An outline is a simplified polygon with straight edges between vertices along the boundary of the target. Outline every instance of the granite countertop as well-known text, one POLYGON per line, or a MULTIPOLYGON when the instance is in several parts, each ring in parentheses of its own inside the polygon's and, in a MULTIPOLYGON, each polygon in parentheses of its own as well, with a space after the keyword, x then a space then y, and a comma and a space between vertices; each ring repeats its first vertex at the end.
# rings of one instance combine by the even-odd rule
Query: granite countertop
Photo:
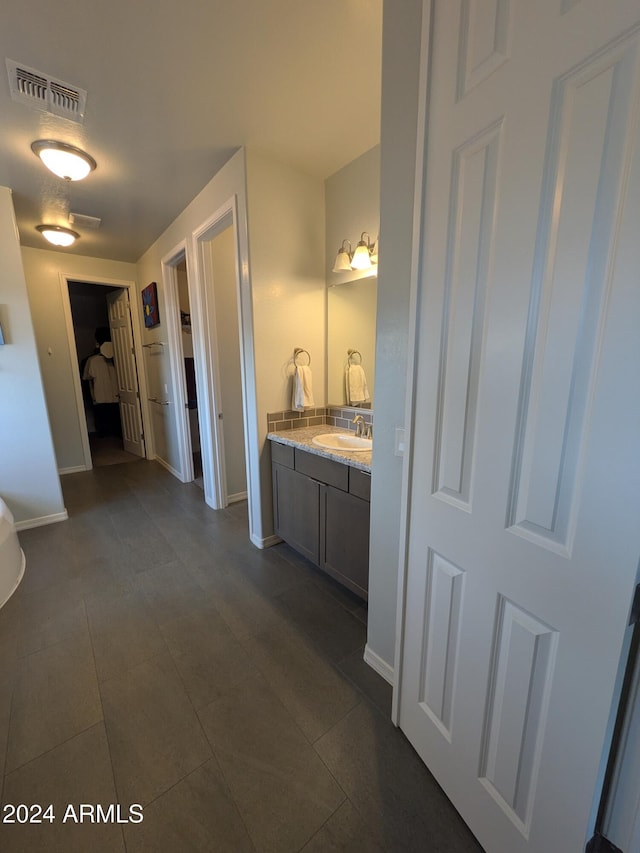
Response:
POLYGON ((319 425, 275 432, 269 432, 267 438, 278 443, 297 447, 314 454, 338 461, 361 470, 371 472, 372 460, 372 451, 342 451, 324 448, 312 443, 312 438, 317 435, 328 433, 354 434, 353 432, 342 428, 324 424, 319 425))

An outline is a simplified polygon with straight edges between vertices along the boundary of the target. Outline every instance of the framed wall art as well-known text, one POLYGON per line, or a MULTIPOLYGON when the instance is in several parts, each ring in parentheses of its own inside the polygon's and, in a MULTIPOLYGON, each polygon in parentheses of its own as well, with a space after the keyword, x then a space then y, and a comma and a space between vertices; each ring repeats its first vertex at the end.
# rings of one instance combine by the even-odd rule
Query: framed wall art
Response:
POLYGON ((160 320, 158 307, 157 290, 157 282, 152 282, 142 290, 142 299, 145 328, 152 328, 160 324, 160 320))

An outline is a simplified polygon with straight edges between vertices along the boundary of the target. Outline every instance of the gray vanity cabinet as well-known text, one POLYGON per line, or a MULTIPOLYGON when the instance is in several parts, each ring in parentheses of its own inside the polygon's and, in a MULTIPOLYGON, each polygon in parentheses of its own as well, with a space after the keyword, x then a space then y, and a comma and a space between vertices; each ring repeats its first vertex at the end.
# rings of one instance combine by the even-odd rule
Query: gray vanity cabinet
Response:
POLYGON ((273 480, 274 524, 277 535, 319 567, 361 597, 367 599, 369 552, 369 510, 370 474, 346 465, 287 445, 271 442, 273 480))

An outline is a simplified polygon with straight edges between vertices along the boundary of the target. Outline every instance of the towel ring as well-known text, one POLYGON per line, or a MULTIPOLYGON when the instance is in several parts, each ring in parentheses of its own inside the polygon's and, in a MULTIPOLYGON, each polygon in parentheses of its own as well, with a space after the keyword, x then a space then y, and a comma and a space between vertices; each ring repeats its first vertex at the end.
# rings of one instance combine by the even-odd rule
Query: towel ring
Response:
POLYGON ((296 347, 294 350, 294 357, 293 359, 295 364, 298 365, 297 359, 299 355, 303 353, 307 355, 308 360, 307 365, 310 365, 311 359, 309 352, 305 349, 296 347))
POLYGON ((355 363, 360 364, 362 363, 362 357, 361 353, 357 350, 353 349, 348 349, 348 362, 350 365, 355 363), (357 355, 359 358, 359 362, 354 362, 353 357, 357 355))

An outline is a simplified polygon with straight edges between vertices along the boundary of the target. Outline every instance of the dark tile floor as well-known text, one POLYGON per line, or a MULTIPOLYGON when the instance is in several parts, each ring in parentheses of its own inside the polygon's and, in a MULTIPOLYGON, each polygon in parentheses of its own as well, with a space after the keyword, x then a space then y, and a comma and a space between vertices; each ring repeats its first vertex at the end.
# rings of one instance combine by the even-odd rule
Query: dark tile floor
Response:
POLYGON ((419 851, 423 853, 464 853, 481 849, 399 730, 390 723, 391 689, 361 660, 366 637, 366 610, 359 601, 282 544, 263 552, 249 544, 244 503, 216 513, 207 508, 197 486, 181 484, 156 463, 137 461, 62 478, 69 521, 20 533, 28 568, 19 590, 0 612, 0 768, 4 804, 53 804, 54 822, 0 825, 0 851, 121 852, 243 851, 419 851), (143 823, 97 822, 75 822, 69 803, 78 814, 80 804, 120 804, 120 821, 127 819, 131 803, 144 806, 143 823))

